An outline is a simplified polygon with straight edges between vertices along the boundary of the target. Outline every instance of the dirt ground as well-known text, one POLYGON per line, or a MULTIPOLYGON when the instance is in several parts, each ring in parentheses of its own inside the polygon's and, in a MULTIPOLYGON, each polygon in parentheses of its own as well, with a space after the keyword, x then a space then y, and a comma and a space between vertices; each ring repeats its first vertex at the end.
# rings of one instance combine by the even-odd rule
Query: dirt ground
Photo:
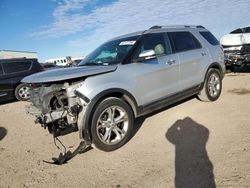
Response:
MULTIPOLYGON (((27 102, 17 102, 0 105, 0 187, 122 187, 203 187, 242 187, 250 187, 250 73, 232 73, 226 75, 223 81, 223 91, 220 99, 212 103, 201 102, 194 98, 148 117, 137 119, 136 124, 138 130, 130 141, 124 146, 116 151, 107 153, 94 149, 82 154, 77 155, 62 166, 47 164, 43 160, 51 161, 51 158, 57 156, 60 151, 54 147, 52 137, 47 131, 35 124, 33 118, 25 113, 24 108, 27 102)), ((73 151, 79 144, 78 133, 65 136, 62 140, 69 150, 73 151)))

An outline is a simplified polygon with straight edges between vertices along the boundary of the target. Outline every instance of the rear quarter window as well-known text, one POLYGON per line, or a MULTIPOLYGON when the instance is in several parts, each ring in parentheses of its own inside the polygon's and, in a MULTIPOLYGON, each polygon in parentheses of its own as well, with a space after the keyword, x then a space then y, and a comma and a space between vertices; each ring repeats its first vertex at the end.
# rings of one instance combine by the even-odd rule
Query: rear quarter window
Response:
POLYGON ((27 71, 29 70, 32 64, 32 62, 30 61, 23 61, 21 62, 10 62, 4 63, 2 64, 4 72, 8 74, 13 73, 15 73, 27 71))
POLYGON ((200 33, 203 37, 204 38, 212 45, 219 45, 219 42, 213 34, 207 31, 203 31, 205 32, 200 32, 200 33))
POLYGON ((200 43, 190 32, 186 31, 182 32, 170 32, 169 35, 172 40, 172 41, 174 45, 176 53, 177 52, 182 52, 190 50, 198 49, 202 47, 200 43))

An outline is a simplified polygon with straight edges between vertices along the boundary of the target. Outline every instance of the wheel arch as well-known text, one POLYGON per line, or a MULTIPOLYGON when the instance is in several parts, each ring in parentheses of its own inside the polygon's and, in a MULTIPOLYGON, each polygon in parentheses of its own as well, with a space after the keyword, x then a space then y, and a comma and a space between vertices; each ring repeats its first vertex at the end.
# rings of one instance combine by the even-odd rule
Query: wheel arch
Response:
POLYGON ((203 81, 200 85, 200 90, 202 90, 204 86, 205 81, 208 73, 209 69, 213 68, 219 70, 220 74, 223 80, 224 76, 224 74, 223 69, 219 63, 218 62, 214 62, 210 64, 207 68, 203 78, 203 81))
POLYGON ((212 68, 217 69, 218 69, 223 79, 224 72, 223 74, 223 70, 221 66, 218 62, 212 62, 214 63, 210 64, 206 71, 206 76, 208 71, 208 70, 212 68))
POLYGON ((113 88, 105 90, 98 94, 92 99, 91 100, 87 106, 86 112, 84 118, 83 125, 82 129, 84 134, 84 138, 87 142, 91 142, 92 138, 91 131, 91 122, 93 117, 93 113, 97 105, 103 100, 109 97, 116 97, 121 99, 124 101, 131 107, 134 117, 137 117, 138 113, 138 105, 136 100, 131 93, 123 89, 119 88, 113 88))

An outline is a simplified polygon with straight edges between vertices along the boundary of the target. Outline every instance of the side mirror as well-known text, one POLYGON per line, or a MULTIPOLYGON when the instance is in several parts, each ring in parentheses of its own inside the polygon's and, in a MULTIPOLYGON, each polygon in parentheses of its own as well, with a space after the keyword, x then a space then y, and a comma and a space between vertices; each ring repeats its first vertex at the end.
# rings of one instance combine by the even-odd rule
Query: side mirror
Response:
POLYGON ((139 58, 150 59, 157 57, 154 55, 156 55, 154 50, 146 50, 144 51, 139 54, 139 58))
POLYGON ((134 63, 138 63, 143 61, 151 59, 156 58, 156 55, 154 50, 146 50, 140 53, 138 58, 133 60, 134 63))

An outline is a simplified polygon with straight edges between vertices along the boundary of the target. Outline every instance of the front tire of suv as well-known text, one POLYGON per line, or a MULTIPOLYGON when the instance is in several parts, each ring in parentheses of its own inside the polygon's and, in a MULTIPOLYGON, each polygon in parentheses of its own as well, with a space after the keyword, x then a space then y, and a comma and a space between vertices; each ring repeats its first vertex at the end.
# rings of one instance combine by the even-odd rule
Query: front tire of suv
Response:
POLYGON ((212 68, 208 70, 204 83, 203 89, 200 92, 197 97, 202 101, 210 102, 211 101, 216 101, 219 97, 221 93, 222 87, 222 78, 220 73, 218 69, 216 69, 212 68))
POLYGON ((112 151, 117 149, 124 145, 130 138, 132 133, 134 121, 134 116, 131 107, 127 103, 120 99, 113 97, 105 99, 99 103, 94 113, 92 120, 91 130, 92 136, 92 141, 95 146, 99 149, 105 151, 112 151))
POLYGON ((30 89, 30 86, 27 84, 20 84, 16 87, 15 91, 15 95, 16 99, 22 101, 26 101, 30 99, 30 91, 29 93, 30 89))

